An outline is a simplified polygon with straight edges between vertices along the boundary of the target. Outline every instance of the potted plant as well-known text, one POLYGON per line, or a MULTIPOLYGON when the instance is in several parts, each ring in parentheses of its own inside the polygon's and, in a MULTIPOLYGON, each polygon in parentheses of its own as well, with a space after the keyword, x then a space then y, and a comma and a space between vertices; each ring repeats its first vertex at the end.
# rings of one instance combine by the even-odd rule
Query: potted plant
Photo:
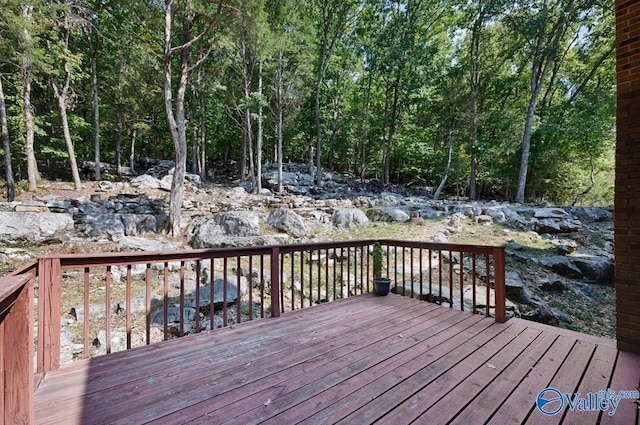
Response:
POLYGON ((377 295, 387 295, 389 291, 391 282, 389 278, 382 278, 382 265, 384 252, 383 249, 379 243, 376 243, 373 248, 372 252, 373 266, 373 278, 374 290, 377 295))

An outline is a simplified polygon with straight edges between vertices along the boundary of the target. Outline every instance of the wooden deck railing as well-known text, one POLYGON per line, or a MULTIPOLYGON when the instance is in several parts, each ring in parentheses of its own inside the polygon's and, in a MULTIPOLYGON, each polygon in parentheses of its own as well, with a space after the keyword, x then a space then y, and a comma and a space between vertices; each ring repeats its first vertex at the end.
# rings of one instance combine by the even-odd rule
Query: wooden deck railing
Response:
POLYGON ((65 350, 65 359, 85 358, 154 343, 171 338, 268 317, 277 317, 286 312, 371 291, 372 264, 370 257, 372 247, 379 243, 385 252, 383 269, 395 286, 395 292, 463 310, 494 317, 499 322, 505 322, 504 247, 383 240, 365 240, 308 244, 162 252, 143 252, 45 256, 0 281, 0 360, 6 380, 0 382, 5 397, 1 402, 0 409, 14 419, 24 403, 32 403, 34 360, 33 330, 37 329, 35 371, 40 374, 57 369, 61 362, 61 349, 65 350), (65 322, 65 343, 61 345, 61 316, 65 322), (31 371, 28 386, 23 385, 25 371, 31 371))

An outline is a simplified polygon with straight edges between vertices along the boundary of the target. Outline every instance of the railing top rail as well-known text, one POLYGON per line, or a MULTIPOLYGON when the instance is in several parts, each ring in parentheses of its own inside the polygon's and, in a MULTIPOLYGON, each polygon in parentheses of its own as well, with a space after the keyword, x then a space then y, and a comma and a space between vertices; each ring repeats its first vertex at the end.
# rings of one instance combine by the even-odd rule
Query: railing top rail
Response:
POLYGON ((17 299, 17 295, 20 289, 29 282, 32 276, 26 275, 22 275, 20 276, 14 276, 0 277, 0 317, 10 308, 17 299))
POLYGON ((449 243, 415 241, 410 241, 387 239, 382 239, 374 241, 383 245, 413 248, 417 248, 437 250, 447 251, 462 252, 481 254, 493 254, 496 249, 504 249, 504 245, 477 245, 471 244, 449 243))
POLYGON ((37 275, 37 271, 38 263, 37 261, 32 261, 32 262, 26 265, 21 268, 14 271, 7 276, 18 276, 30 274, 34 277, 37 275))
MULTIPOLYGON (((389 239, 369 239, 365 240, 340 241, 283 245, 275 246, 269 245, 263 246, 203 249, 190 249, 178 251, 147 251, 76 254, 48 255, 38 257, 38 259, 59 259, 62 268, 105 266, 115 264, 138 264, 211 259, 237 256, 260 255, 269 255, 275 247, 282 253, 289 253, 298 251, 358 247, 367 246, 379 243, 390 246, 439 250, 445 250, 483 254, 492 254, 497 249, 504 248, 500 246, 426 242, 418 241, 404 241, 389 239)), ((32 263, 10 275, 26 274, 35 270, 37 263, 32 263)))

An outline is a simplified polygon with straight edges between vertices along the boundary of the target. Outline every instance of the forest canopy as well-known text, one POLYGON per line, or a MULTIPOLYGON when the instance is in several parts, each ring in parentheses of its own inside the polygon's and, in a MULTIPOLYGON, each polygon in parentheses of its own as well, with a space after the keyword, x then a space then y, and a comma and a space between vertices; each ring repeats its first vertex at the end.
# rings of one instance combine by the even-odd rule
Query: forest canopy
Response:
MULTIPOLYGON (((616 98, 613 3, 596 0, 364 0, 263 0, 53 1, 3 0, 0 6, 0 109, 4 157, 2 177, 8 189, 22 179, 30 190, 36 190, 40 175, 54 179, 52 169, 70 170, 62 177, 80 185, 78 165, 86 161, 116 163, 119 172, 146 157, 178 160, 176 173, 195 172, 209 179, 222 165, 259 191, 261 166, 266 163, 307 162, 312 170, 323 167, 364 179, 375 178, 387 183, 429 187, 435 195, 523 202, 545 200, 558 204, 612 205, 613 201, 613 160, 616 98)), ((89 178, 101 180, 105 171, 97 166, 89 178)), ((322 185, 322 173, 316 173, 316 184, 322 185)))

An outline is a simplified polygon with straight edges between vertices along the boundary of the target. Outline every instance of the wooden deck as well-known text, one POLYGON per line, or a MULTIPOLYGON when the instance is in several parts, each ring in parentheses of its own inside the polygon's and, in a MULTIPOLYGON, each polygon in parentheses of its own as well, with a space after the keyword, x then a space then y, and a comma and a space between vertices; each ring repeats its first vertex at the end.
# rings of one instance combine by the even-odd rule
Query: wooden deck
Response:
POLYGON ((535 406, 537 393, 549 386, 562 392, 587 394, 605 390, 635 390, 640 384, 640 357, 616 351, 614 342, 516 319, 500 325, 492 319, 457 311, 397 295, 382 297, 363 295, 285 314, 281 317, 242 324, 233 329, 220 330, 67 365, 47 375, 35 394, 35 415, 37 424, 132 424, 155 423, 249 424, 332 423, 354 424, 379 423, 471 424, 482 423, 510 424, 531 423, 595 424, 599 423, 638 424, 638 405, 632 400, 621 400, 613 417, 604 413, 571 411, 565 406, 559 414, 545 417, 535 406))

